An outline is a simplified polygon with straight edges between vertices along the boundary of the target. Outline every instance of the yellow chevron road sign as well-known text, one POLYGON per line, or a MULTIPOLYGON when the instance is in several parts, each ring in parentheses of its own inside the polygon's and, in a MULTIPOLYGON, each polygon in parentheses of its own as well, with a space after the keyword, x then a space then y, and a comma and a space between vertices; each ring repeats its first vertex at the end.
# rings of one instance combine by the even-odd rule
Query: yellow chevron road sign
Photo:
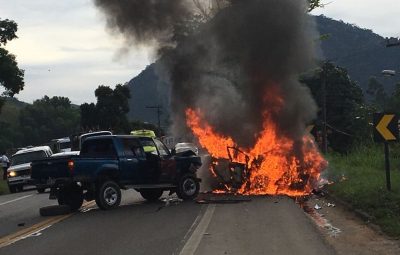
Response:
POLYGON ((377 114, 374 114, 374 140, 375 142, 379 142, 398 141, 399 137, 398 117, 394 114, 375 113, 377 114))

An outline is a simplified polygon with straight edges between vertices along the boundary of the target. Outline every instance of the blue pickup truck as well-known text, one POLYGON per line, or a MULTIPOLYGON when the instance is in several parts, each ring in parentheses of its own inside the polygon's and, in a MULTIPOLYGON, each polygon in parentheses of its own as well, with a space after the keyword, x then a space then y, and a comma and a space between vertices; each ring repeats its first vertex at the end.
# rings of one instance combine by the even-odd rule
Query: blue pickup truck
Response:
POLYGON ((52 158, 31 162, 32 178, 40 185, 47 185, 51 186, 50 199, 57 199, 60 205, 67 205, 73 210, 79 210, 84 200, 90 201, 95 200, 99 208, 106 210, 119 206, 121 199, 121 189, 133 188, 141 194, 144 199, 151 201, 158 200, 164 191, 176 192, 180 199, 193 199, 198 195, 200 179, 196 177, 196 171, 201 165, 201 158, 193 153, 189 152, 176 154, 172 154, 162 142, 156 138, 124 135, 108 135, 88 138, 84 141, 79 155, 52 158))

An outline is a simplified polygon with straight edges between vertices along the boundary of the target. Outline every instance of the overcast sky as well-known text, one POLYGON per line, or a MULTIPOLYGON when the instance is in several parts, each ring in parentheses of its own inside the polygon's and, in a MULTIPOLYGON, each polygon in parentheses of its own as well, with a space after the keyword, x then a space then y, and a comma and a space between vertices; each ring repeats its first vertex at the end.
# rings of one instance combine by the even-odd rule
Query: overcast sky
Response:
MULTIPOLYGON (((15 20, 19 26, 18 34, 19 38, 10 42, 6 48, 17 56, 17 60, 21 68, 25 69, 25 89, 16 97, 23 101, 30 102, 45 95, 52 96, 68 96, 73 103, 80 104, 84 102, 91 102, 95 101, 94 90, 99 85, 114 86, 119 83, 125 83, 135 76, 152 61, 148 49, 135 49, 127 57, 117 59, 116 54, 121 46, 121 40, 116 35, 112 36, 105 30, 104 19, 94 6, 91 0, 71 0, 67 1, 45 0, 0 0, 0 18, 15 20)), ((314 11, 314 14, 320 14, 370 29, 381 35, 386 36, 400 37, 400 0, 326 0, 330 2, 325 8, 314 11)))

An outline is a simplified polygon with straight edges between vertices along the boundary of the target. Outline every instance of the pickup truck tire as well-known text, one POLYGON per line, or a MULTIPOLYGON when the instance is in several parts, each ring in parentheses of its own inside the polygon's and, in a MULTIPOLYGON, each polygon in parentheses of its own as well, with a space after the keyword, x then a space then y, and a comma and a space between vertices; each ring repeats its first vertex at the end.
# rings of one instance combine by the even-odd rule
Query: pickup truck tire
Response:
POLYGON ((116 182, 109 180, 104 182, 99 185, 96 191, 95 198, 96 203, 100 209, 105 210, 112 209, 118 207, 121 201, 121 192, 120 188, 116 182))
POLYGON ((43 207, 39 209, 39 212, 41 216, 50 216, 65 215, 71 213, 71 210, 69 206, 67 205, 52 205, 54 206, 49 206, 43 207))
POLYGON ((70 207, 71 211, 76 211, 82 206, 83 202, 83 193, 82 188, 77 185, 71 185, 73 186, 69 186, 61 188, 58 194, 58 201, 59 205, 67 205, 70 207))
POLYGON ((142 197, 148 201, 151 202, 157 201, 162 195, 163 191, 162 189, 142 189, 139 191, 142 197))
POLYGON ((14 185, 10 185, 8 186, 9 188, 10 193, 16 193, 17 191, 17 187, 14 185))
POLYGON ((200 185, 198 180, 195 175, 191 174, 185 174, 179 179, 178 186, 176 192, 179 198, 185 200, 191 200, 197 197, 198 194, 200 189, 200 185))

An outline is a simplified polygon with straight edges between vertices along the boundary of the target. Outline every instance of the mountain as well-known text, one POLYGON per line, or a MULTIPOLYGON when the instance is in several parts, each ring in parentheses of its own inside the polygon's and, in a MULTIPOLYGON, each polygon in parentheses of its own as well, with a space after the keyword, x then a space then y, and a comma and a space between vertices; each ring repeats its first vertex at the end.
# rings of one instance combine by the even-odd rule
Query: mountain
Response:
POLYGON ((161 123, 167 123, 169 112, 169 85, 161 79, 156 73, 156 64, 151 64, 144 69, 141 73, 130 81, 127 86, 129 87, 131 94, 131 98, 129 102, 130 110, 128 118, 132 120, 139 120, 154 124, 158 123, 157 109, 154 107, 161 106, 161 123))
POLYGON ((400 47, 386 48, 386 39, 370 30, 360 28, 355 25, 345 23, 342 21, 338 21, 322 16, 316 17, 317 28, 321 35, 328 35, 327 39, 322 41, 321 45, 325 60, 329 60, 340 66, 345 67, 348 71, 351 78, 356 81, 363 89, 367 89, 368 79, 372 76, 376 76, 385 84, 388 91, 392 90, 394 85, 399 79, 382 78, 381 75, 382 70, 398 70, 400 67, 400 47))
MULTIPOLYGON (((322 40, 321 47, 323 54, 322 58, 330 61, 347 69, 351 78, 354 80, 365 90, 368 84, 368 79, 372 76, 376 76, 385 86, 387 91, 391 91, 399 78, 390 78, 381 76, 381 71, 387 69, 394 70, 398 70, 400 66, 400 47, 386 48, 386 39, 370 30, 361 28, 355 25, 331 19, 324 16, 315 16, 317 28, 321 35, 326 35, 326 39, 322 40)), ((157 113, 155 109, 149 109, 145 106, 154 106, 159 105, 163 107, 162 123, 166 122, 168 118, 169 104, 169 86, 157 76, 156 71, 157 64, 151 64, 144 71, 134 78, 128 84, 132 96, 130 103, 131 110, 128 116, 130 119, 139 120, 152 123, 157 123, 157 113)))

